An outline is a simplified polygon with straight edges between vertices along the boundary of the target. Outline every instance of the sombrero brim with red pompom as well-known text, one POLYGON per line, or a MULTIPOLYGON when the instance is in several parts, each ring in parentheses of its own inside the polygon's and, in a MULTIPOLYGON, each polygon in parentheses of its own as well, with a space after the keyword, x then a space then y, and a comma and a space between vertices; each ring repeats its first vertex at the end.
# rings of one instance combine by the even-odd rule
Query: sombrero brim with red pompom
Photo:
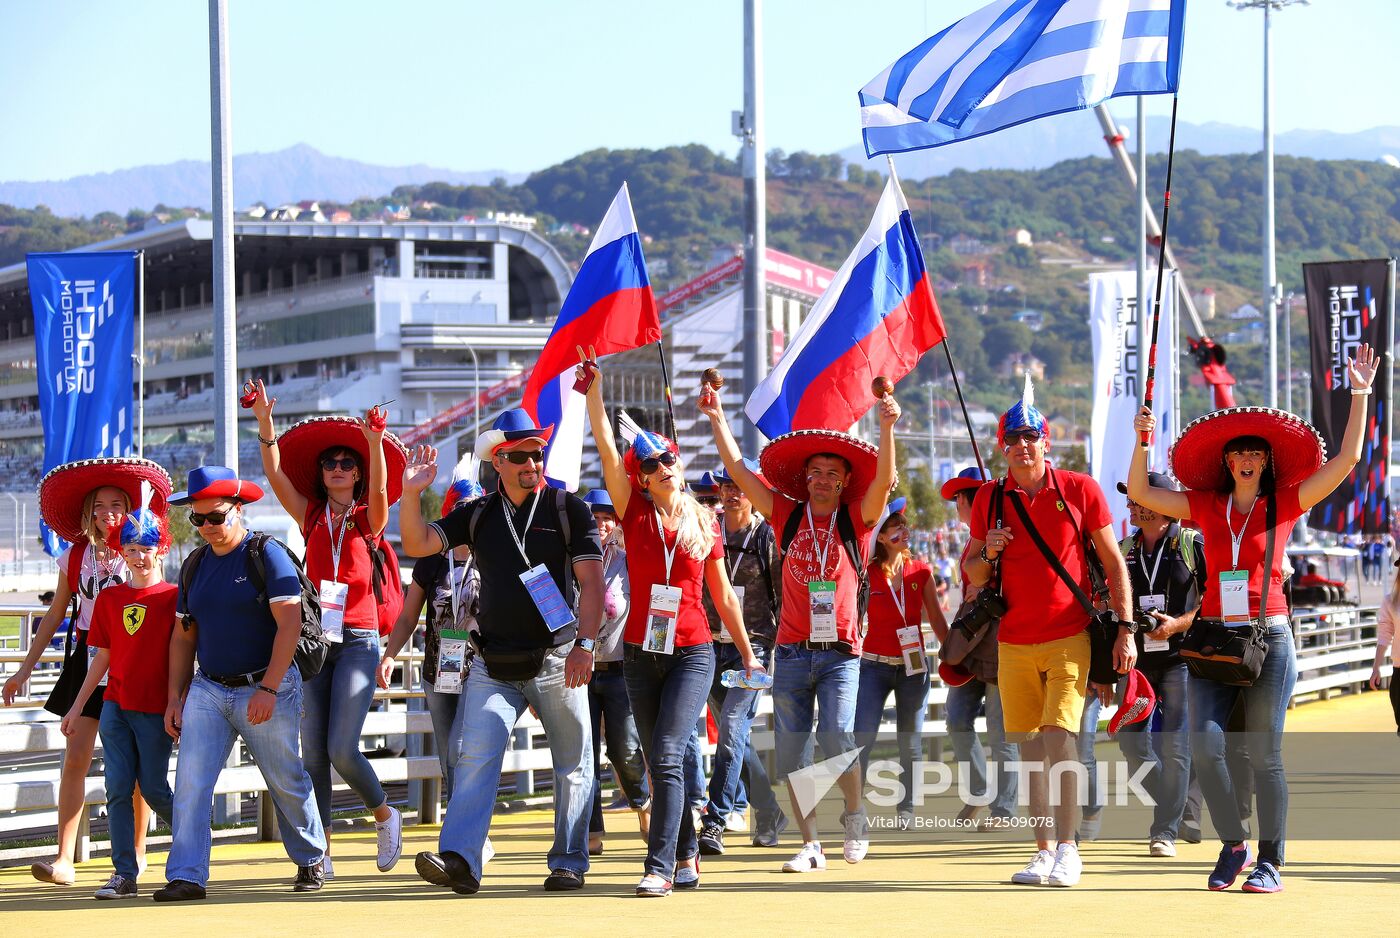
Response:
POLYGON ((1185 427, 1171 448, 1169 458, 1174 476, 1188 490, 1215 491, 1225 482, 1228 472, 1223 461, 1224 447, 1230 440, 1244 436, 1257 436, 1269 442, 1275 485, 1280 489, 1301 483, 1321 467, 1325 458, 1325 442, 1314 427, 1294 414, 1266 407, 1247 406, 1218 410, 1195 419, 1185 427))
POLYGON ((843 502, 853 502, 863 498, 874 479, 879 452, 875 446, 843 433, 827 430, 799 430, 775 438, 762 450, 759 461, 762 474, 773 488, 795 501, 804 502, 810 499, 806 476, 806 463, 813 456, 826 453, 844 457, 851 466, 851 479, 841 494, 843 502))
POLYGON ((68 463, 51 469, 39 483, 38 492, 40 513, 45 523, 64 540, 75 543, 85 540, 82 524, 83 503, 89 493, 101 487, 114 486, 126 493, 130 510, 141 505, 141 481, 149 482, 153 487, 152 509, 162 516, 166 515, 168 502, 172 489, 172 481, 164 468, 149 460, 137 457, 105 457, 68 463))
MULTIPOLYGON (((316 486, 321 474, 320 455, 331 448, 345 448, 358 454, 368 472, 369 446, 357 420, 348 416, 319 416, 300 421, 281 434, 278 439, 282 470, 299 493, 309 499, 317 498, 316 486)), ((385 431, 382 444, 387 470, 387 493, 390 506, 398 501, 402 493, 402 479, 409 452, 394 434, 385 431)))

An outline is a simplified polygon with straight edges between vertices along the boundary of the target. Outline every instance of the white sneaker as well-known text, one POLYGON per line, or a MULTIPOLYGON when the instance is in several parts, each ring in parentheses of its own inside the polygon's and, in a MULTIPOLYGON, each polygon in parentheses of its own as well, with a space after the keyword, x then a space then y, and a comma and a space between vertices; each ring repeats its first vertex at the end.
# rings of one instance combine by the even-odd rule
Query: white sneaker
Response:
POLYGON ((322 862, 322 877, 324 882, 328 882, 334 879, 335 876, 332 863, 332 858, 328 855, 324 855, 322 862))
POLYGON ((1025 868, 1011 876, 1011 882, 1015 884, 1028 885, 1045 885, 1051 871, 1055 864, 1055 855, 1048 850, 1041 849, 1025 868))
POLYGON ((393 869, 402 854, 402 816, 399 810, 390 806, 391 816, 383 822, 375 822, 375 827, 377 842, 377 866, 380 872, 387 872, 393 869))
POLYGON ((842 820, 845 830, 844 847, 843 851, 846 862, 853 864, 861 861, 868 854, 869 842, 868 824, 865 812, 861 809, 855 812, 846 812, 842 814, 842 820))
POLYGON ((1177 854, 1174 842, 1163 837, 1157 837, 1150 840, 1149 851, 1151 857, 1175 857, 1177 854))
POLYGON ((732 811, 725 817, 725 827, 726 831, 745 832, 749 829, 745 813, 741 811, 732 811))
POLYGON ((783 864, 782 871, 792 873, 803 873, 826 869, 826 859, 820 843, 814 842, 807 842, 792 859, 783 864))
POLYGON ((496 852, 491 841, 488 836, 483 844, 482 853, 482 862, 483 868, 494 857, 496 852))
POLYGON ((1070 887, 1075 885, 1079 882, 1082 871, 1082 862, 1076 845, 1072 843, 1061 843, 1057 849, 1052 870, 1049 875, 1048 884, 1057 887, 1070 887))

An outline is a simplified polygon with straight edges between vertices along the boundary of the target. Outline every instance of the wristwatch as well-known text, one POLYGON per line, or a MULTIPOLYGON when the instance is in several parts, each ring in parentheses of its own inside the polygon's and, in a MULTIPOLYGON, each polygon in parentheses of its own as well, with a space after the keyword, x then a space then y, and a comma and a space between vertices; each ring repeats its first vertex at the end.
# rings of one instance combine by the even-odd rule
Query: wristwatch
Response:
POLYGON ((1120 620, 1116 624, 1121 628, 1126 628, 1130 634, 1135 635, 1138 633, 1140 627, 1138 622, 1135 620, 1120 620))
POLYGON ((591 638, 585 638, 581 637, 576 640, 576 647, 588 653, 593 654, 595 650, 596 640, 591 638))

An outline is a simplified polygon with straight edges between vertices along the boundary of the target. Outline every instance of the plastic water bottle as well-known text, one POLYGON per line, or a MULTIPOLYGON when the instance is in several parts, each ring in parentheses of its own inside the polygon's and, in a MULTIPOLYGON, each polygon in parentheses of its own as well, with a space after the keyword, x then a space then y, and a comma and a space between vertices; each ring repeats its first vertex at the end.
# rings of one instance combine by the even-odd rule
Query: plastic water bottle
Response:
POLYGON ((723 686, 731 688, 740 688, 748 690, 759 690, 771 688, 773 684, 773 678, 771 674, 764 672, 756 673, 752 679, 748 678, 745 671, 741 669, 731 669, 722 673, 721 682, 723 686))

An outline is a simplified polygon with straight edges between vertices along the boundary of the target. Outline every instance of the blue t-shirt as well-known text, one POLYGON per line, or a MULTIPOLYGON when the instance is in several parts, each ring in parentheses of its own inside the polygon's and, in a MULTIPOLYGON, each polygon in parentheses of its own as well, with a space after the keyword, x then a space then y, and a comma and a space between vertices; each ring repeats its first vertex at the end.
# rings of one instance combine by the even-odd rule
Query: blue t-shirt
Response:
POLYGON ((299 599, 301 594, 299 575, 294 562, 282 547, 270 539, 265 542, 263 550, 267 600, 261 601, 249 574, 248 543, 246 538, 236 549, 220 557, 211 550, 205 553, 194 576, 188 596, 181 593, 177 609, 188 611, 197 623, 197 657, 200 667, 208 673, 223 676, 251 673, 267 668, 278 628, 268 603, 299 599))

